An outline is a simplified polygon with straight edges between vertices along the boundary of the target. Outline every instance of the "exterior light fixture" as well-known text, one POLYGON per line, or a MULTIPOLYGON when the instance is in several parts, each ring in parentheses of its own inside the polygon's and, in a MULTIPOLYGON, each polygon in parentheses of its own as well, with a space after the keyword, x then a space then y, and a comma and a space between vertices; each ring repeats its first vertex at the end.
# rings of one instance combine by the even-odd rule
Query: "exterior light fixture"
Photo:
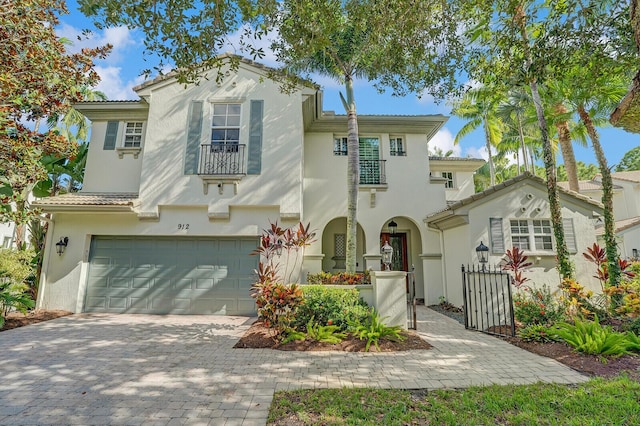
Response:
POLYGON ((388 224, 388 228, 391 235, 395 235, 395 234, 397 230, 397 224, 395 221, 391 220, 388 224))
POLYGON ((483 244, 482 240, 480 244, 475 250, 477 254, 479 263, 482 265, 482 270, 484 270, 485 266, 488 261, 488 256, 489 248, 483 244))
POLYGON ((394 251, 393 247, 390 246, 388 241, 385 240, 385 242, 381 249, 382 258, 382 262, 385 267, 385 270, 389 271, 391 270, 391 266, 393 255, 393 251, 394 251))
POLYGON ((638 259, 639 256, 638 249, 634 248, 633 250, 632 248, 632 255, 633 259, 638 259))
POLYGON ((69 239, 68 237, 61 237, 59 241, 56 244, 56 251, 59 256, 63 254, 65 250, 68 245, 69 239))

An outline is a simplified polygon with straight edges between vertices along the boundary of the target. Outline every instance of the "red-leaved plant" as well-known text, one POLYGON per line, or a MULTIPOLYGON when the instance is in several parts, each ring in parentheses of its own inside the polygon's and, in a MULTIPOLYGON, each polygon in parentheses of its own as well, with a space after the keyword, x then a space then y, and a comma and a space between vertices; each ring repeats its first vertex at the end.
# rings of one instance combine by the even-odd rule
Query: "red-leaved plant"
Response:
POLYGON ((510 271, 513 273, 512 282, 516 288, 519 288, 526 282, 530 279, 526 277, 523 274, 526 268, 532 265, 532 263, 527 261, 529 257, 524 254, 524 251, 514 246, 511 250, 507 250, 505 254, 506 258, 502 260, 501 267, 502 270, 510 271))
MULTIPOLYGON (((605 250, 596 243, 594 243, 592 247, 587 247, 587 248, 583 255, 586 259, 596 265, 596 275, 594 275, 600 282, 602 288, 604 288, 609 279, 608 265, 605 250)), ((618 264, 622 275, 630 279, 634 278, 636 274, 629 269, 633 263, 623 259, 618 259, 618 264)))
POLYGON ((276 331, 275 337, 284 335, 286 331, 290 329, 298 307, 304 302, 302 291, 298 285, 290 282, 293 275, 297 269, 296 279, 299 277, 304 248, 314 241, 315 233, 309 230, 309 225, 305 226, 301 223, 289 229, 283 229, 276 223, 271 223, 269 228, 264 230, 260 238, 259 245, 251 254, 261 256, 256 272, 258 281, 252 286, 252 296, 256 301, 258 315, 264 322, 265 326, 276 331), (285 255, 286 259, 284 268, 275 260, 285 255), (293 265, 289 264, 293 257, 293 265))

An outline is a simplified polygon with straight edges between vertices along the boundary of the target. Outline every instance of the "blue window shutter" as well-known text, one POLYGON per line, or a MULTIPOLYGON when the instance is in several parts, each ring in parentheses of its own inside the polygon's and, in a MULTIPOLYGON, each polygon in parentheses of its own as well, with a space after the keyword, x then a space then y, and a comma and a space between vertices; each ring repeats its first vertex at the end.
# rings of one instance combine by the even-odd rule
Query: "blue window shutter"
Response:
POLYGON ((491 252, 495 254, 500 254, 505 253, 505 245, 503 229, 503 218, 490 218, 490 236, 491 252))
POLYGON ((252 100, 250 104, 250 121, 249 144, 248 151, 247 174, 257 175, 261 173, 262 143, 263 119, 263 112, 264 100, 252 100))
POLYGON ((115 150, 116 143, 118 131, 119 121, 108 121, 103 148, 105 150, 115 150))
POLYGON ((573 218, 563 218, 563 225, 565 240, 569 253, 573 254, 577 253, 577 246, 576 242, 574 226, 573 222, 573 218))
POLYGON ((198 170, 198 165, 203 119, 203 101, 192 101, 189 107, 187 124, 188 124, 187 140, 185 156, 185 163, 184 174, 197 174, 198 170))

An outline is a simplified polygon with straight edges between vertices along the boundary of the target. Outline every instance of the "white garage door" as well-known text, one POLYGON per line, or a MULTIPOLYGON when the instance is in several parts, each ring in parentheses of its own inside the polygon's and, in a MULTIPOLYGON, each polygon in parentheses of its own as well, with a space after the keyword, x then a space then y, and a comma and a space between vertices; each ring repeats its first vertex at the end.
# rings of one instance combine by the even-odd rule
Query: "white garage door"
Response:
POLYGON ((250 295, 250 287, 255 280, 254 271, 257 267, 258 257, 249 255, 257 247, 257 238, 211 238, 103 237, 97 236, 92 239, 88 281, 84 312, 168 314, 200 314, 255 315, 255 304, 250 295))

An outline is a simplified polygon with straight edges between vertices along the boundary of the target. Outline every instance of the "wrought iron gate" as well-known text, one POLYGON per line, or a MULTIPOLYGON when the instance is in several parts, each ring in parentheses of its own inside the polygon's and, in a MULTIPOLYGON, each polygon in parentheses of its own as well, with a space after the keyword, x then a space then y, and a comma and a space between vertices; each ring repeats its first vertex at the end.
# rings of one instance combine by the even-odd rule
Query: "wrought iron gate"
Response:
POLYGON ((509 336, 515 336, 515 327, 511 286, 511 278, 509 274, 495 268, 493 270, 477 265, 466 266, 462 265, 462 273, 465 328, 475 330, 494 335, 509 336))
POLYGON ((415 268, 413 264, 411 267, 411 272, 407 272, 407 298, 409 329, 417 330, 417 316, 416 309, 417 301, 416 297, 415 268))

